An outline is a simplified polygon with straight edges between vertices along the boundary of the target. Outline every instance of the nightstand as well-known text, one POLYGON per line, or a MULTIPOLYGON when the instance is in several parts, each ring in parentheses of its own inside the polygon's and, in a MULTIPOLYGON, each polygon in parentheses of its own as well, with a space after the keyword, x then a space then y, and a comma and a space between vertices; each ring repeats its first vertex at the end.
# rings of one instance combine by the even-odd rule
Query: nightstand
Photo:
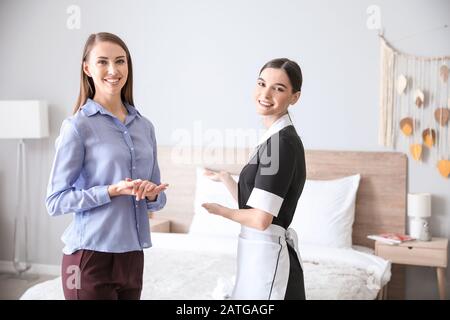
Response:
MULTIPOLYGON (((445 275, 447 264, 447 255, 448 239, 444 238, 434 238, 430 241, 410 241, 395 245, 391 245, 377 241, 375 244, 375 254, 385 259, 397 264, 420 266, 436 267, 437 271, 437 280, 440 299, 444 300, 446 297, 446 282, 445 275)), ((386 285, 382 294, 384 297, 387 293, 387 285, 386 285)))
POLYGON ((155 218, 149 218, 150 228, 151 232, 157 232, 170 233, 170 220, 159 218, 153 217, 155 218))

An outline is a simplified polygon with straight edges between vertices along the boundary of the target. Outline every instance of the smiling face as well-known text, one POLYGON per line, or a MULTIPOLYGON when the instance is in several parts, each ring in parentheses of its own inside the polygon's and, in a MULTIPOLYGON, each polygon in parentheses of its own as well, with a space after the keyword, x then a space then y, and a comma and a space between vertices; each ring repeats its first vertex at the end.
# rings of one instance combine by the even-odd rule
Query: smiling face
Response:
POLYGON ((88 76, 92 78, 95 86, 95 94, 108 97, 119 95, 127 80, 128 74, 128 67, 126 53, 124 49, 117 44, 105 41, 100 41, 95 44, 89 54, 86 61, 83 64, 83 70, 86 74, 88 76))
POLYGON ((287 113, 288 106, 296 103, 300 95, 299 91, 294 93, 288 76, 283 69, 271 68, 266 68, 261 73, 258 79, 254 93, 254 99, 256 106, 257 113, 263 116, 269 116, 277 118, 287 113))

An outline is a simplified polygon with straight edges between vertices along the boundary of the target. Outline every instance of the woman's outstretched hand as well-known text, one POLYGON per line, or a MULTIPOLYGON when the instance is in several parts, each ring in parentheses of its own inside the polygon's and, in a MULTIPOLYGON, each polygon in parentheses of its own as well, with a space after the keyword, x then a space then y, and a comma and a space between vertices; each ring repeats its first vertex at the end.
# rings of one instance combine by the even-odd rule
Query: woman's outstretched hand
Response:
POLYGON ((206 209, 209 213, 218 215, 222 216, 226 216, 226 215, 228 208, 225 207, 216 203, 204 203, 203 202, 202 207, 206 209))
POLYGON ((226 177, 230 175, 228 172, 224 171, 216 171, 208 169, 205 168, 204 173, 204 175, 214 181, 219 182, 223 182, 226 177))

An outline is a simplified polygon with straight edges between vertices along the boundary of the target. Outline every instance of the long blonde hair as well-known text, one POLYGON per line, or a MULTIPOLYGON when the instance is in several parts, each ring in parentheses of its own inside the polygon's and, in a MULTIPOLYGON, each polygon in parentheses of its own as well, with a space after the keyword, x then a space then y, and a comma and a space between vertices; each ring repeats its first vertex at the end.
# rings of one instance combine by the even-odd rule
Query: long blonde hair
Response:
POLYGON ((128 69, 128 76, 125 84, 121 91, 121 97, 122 101, 134 106, 133 97, 133 77, 131 55, 125 43, 117 36, 113 34, 104 32, 89 35, 84 48, 81 65, 81 69, 80 90, 77 102, 72 113, 74 114, 85 104, 88 98, 93 98, 95 94, 95 87, 92 78, 86 75, 83 69, 83 65, 87 60, 92 49, 95 44, 102 41, 109 42, 119 45, 126 53, 128 69))

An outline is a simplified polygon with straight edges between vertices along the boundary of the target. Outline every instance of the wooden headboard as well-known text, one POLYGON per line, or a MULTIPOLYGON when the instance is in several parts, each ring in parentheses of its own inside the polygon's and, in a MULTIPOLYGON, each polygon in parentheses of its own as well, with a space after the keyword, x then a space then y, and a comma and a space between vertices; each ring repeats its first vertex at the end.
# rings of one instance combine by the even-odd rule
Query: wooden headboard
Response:
MULTIPOLYGON (((359 173, 361 177, 356 200, 355 217, 353 228, 353 244, 374 248, 374 241, 367 239, 367 235, 385 232, 394 232, 405 233, 407 190, 407 156, 401 153, 387 152, 322 151, 308 150, 306 153, 307 179, 323 180, 337 178, 359 173)), ((165 208, 154 215, 171 220, 171 232, 183 233, 188 231, 193 215, 196 173, 197 166, 226 170, 237 175, 247 162, 251 150, 235 148, 179 148, 160 146, 158 150, 158 158, 163 182, 170 184, 167 194, 168 201, 165 208)), ((404 298, 404 284, 405 274, 403 266, 394 265, 392 272, 393 276, 389 285, 389 298, 400 299, 404 298)))
POLYGON ((319 180, 332 179, 359 173, 361 177, 356 200, 355 219, 353 226, 353 244, 374 248, 374 240, 367 239, 367 235, 388 232, 394 232, 405 233, 407 190, 407 156, 401 153, 383 152, 359 152, 337 151, 306 151, 307 169, 307 178, 319 180))
MULTIPOLYGON (((319 180, 338 178, 354 174, 361 173, 361 179, 356 201, 355 216, 353 231, 353 244, 362 245, 373 248, 374 244, 372 240, 367 239, 367 235, 384 232, 405 232, 406 201, 407 193, 407 158, 403 153, 385 152, 322 151, 306 150, 307 178, 319 180)), ((226 170, 237 175, 247 161, 250 150, 246 149, 220 148, 176 148, 161 146, 158 149, 158 158, 163 182, 171 184, 167 192, 168 201, 166 207, 155 215, 171 219, 171 231, 183 233, 188 231, 194 213, 193 208, 197 165, 211 168, 226 170)))

